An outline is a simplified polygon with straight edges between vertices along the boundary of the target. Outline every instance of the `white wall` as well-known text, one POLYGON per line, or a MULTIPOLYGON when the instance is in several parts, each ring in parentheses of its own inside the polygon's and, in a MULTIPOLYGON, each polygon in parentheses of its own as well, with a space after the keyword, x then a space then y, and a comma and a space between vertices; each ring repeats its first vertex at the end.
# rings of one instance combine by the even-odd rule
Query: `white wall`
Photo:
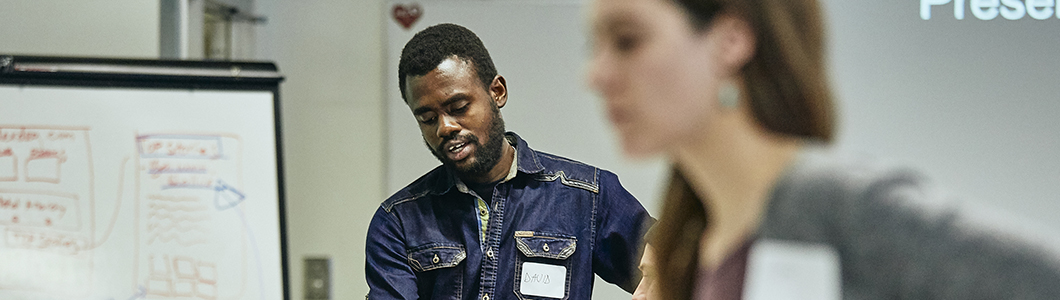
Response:
POLYGON ((372 215, 384 197, 384 155, 382 90, 383 86, 382 1, 315 0, 307 1, 258 0, 256 13, 268 18, 259 35, 262 59, 275 61, 286 80, 281 86, 284 121, 289 269, 292 299, 303 299, 303 258, 307 256, 329 256, 332 260, 332 299, 362 299, 368 290, 364 277, 364 251, 365 233, 372 215))
POLYGON ((965 20, 955 19, 953 3, 933 6, 931 20, 921 20, 919 1, 858 1, 822 0, 829 23, 830 69, 836 97, 840 102, 840 132, 837 145, 847 150, 873 154, 921 170, 969 209, 991 222, 1037 238, 1047 237, 1039 241, 1060 246, 1055 237, 1060 224, 1060 126, 1060 113, 1060 86, 1057 82, 1060 66, 1055 50, 1060 49, 1060 18, 1054 16, 1042 21, 1031 18, 981 20, 974 16, 969 5, 964 6, 965 20))
POLYGON ((159 2, 140 0, 85 0, 71 1, 49 0, 0 0, 0 53, 28 55, 124 57, 143 58, 157 58, 159 51, 159 2))

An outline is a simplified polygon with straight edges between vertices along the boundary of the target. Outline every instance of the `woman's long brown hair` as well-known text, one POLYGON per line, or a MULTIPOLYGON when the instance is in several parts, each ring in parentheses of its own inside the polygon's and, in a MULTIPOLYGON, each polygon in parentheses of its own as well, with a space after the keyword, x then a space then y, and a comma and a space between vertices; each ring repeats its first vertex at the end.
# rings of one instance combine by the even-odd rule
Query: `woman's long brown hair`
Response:
MULTIPOLYGON (((824 65, 824 32, 820 9, 816 0, 673 0, 686 12, 693 27, 704 31, 717 14, 731 14, 748 22, 753 30, 756 46, 754 57, 742 68, 742 78, 747 89, 747 99, 757 123, 767 130, 778 134, 829 143, 833 136, 833 108, 824 65)), ((649 239, 656 251, 660 297, 666 300, 692 299, 697 270, 700 240, 710 221, 709 212, 704 206, 703 196, 695 193, 684 176, 674 167, 664 196, 662 214, 649 239)))

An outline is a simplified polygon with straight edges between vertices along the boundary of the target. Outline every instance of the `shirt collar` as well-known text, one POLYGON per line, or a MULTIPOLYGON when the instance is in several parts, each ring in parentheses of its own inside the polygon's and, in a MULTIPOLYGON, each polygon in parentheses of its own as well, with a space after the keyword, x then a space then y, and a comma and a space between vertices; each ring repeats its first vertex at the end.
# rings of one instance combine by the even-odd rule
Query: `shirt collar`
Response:
POLYGON ((533 174, 543 172, 544 168, 539 161, 536 151, 532 150, 528 145, 526 141, 513 132, 507 132, 506 137, 509 141, 516 149, 516 154, 518 162, 518 171, 528 174, 533 174))
MULTIPOLYGON (((506 176, 501 182, 501 183, 506 182, 512 179, 517 175, 518 171, 518 164, 519 156, 516 152, 514 156, 513 157, 512 164, 510 165, 508 174, 506 176)), ((516 146, 510 146, 514 148, 516 146)))

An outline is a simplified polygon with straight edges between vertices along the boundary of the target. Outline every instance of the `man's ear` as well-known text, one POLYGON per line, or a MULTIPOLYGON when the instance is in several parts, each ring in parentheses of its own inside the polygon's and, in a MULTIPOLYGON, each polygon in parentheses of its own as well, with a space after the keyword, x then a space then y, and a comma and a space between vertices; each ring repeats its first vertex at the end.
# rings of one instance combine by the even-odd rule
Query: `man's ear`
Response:
POLYGON ((756 39, 753 28, 749 22, 742 18, 728 13, 721 13, 717 17, 709 34, 715 34, 719 44, 718 48, 719 62, 723 68, 732 73, 736 73, 746 65, 752 58, 755 54, 756 46, 756 39))
POLYGON ((503 76, 499 75, 496 75, 491 83, 489 87, 490 96, 497 106, 498 108, 502 108, 505 106, 507 98, 507 91, 506 82, 503 76))

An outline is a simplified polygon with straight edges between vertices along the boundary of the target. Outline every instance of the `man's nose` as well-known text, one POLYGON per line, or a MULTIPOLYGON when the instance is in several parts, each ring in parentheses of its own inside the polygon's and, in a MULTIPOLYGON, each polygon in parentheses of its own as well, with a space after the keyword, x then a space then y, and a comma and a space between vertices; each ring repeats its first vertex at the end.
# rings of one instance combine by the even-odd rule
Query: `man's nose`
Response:
POLYGON ((437 133, 438 137, 447 137, 451 136, 455 133, 460 131, 460 126, 455 118, 451 116, 445 115, 441 115, 439 118, 439 125, 437 133))

